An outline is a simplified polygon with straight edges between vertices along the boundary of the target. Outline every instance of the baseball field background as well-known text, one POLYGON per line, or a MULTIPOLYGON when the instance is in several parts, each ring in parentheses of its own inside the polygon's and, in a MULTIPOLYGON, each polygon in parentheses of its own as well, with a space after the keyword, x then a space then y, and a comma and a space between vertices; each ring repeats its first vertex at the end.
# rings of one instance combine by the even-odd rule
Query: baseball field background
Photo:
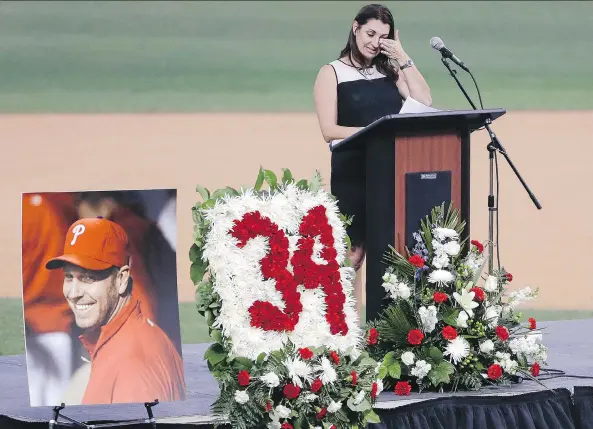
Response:
MULTIPOLYGON (((0 281, 0 354, 23 353, 20 258, 21 192, 167 188, 178 188, 178 269, 183 341, 187 343, 206 341, 205 328, 193 305, 194 290, 189 277, 188 251, 192 241, 191 206, 197 201, 196 184, 211 188, 253 186, 260 165, 273 170, 289 167, 295 176, 309 178, 317 168, 329 184, 329 152, 321 137, 314 112, 312 86, 320 66, 336 58, 345 43, 353 17, 364 2, 131 2, 48 2, 4 1, 0 3, 0 141, 2 145, 0 193, 1 270, 0 281)), ((504 107, 509 112, 492 125, 515 165, 544 208, 538 211, 502 156, 498 156, 500 175, 500 262, 515 276, 510 288, 539 287, 541 297, 525 306, 525 318, 533 315, 540 320, 593 317, 593 281, 588 269, 593 239, 592 204, 593 167, 593 2, 386 2, 394 14, 402 44, 430 84, 436 109, 468 108, 467 102, 441 63, 440 54, 428 46, 430 38, 438 35, 471 69, 480 87, 485 108, 504 107)), ((488 136, 483 130, 472 135, 471 239, 487 240, 488 136)), ((460 72, 461 81, 477 104, 478 100, 472 80, 460 72)))

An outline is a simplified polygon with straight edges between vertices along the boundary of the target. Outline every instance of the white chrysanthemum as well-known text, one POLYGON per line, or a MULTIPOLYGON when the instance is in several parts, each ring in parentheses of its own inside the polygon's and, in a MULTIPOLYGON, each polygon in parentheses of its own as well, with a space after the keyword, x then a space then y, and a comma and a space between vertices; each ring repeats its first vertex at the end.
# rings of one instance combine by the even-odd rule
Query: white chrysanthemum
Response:
POLYGON ((412 368, 411 373, 412 376, 415 376, 420 380, 427 376, 432 367, 431 364, 428 363, 424 360, 419 360, 415 363, 417 364, 412 368))
POLYGON ((284 363, 288 371, 289 377, 291 377, 294 384, 295 384, 301 388, 303 387, 303 383, 302 379, 308 381, 312 381, 311 372, 312 370, 310 365, 297 357, 293 359, 287 359, 284 363))
POLYGON ((480 351, 487 354, 491 353, 491 352, 494 348, 494 344, 492 340, 486 340, 481 343, 480 344, 480 351))
POLYGON ((508 373, 512 375, 515 374, 518 368, 518 362, 511 359, 511 355, 509 353, 497 352, 495 355, 498 360, 496 362, 502 367, 503 371, 508 373))
POLYGON ((547 347, 542 344, 537 344, 537 337, 528 335, 525 336, 512 339, 509 343, 509 347, 514 354, 520 357, 524 357, 527 361, 535 361, 543 364, 547 358, 547 347))
POLYGON ((331 401, 329 405, 328 404, 327 411, 330 413, 334 413, 341 409, 342 405, 342 403, 340 402, 336 402, 332 400, 331 401))
POLYGON ((290 415, 292 411, 291 409, 286 407, 282 405, 279 405, 275 407, 275 414, 280 418, 288 418, 290 415))
POLYGON ((414 352, 407 351, 401 354, 401 360, 405 365, 409 366, 413 364, 415 360, 415 355, 412 353, 414 352))
POLYGON ((268 373, 260 377, 260 380, 269 387, 274 388, 272 387, 277 387, 280 383, 279 377, 274 373, 272 372, 268 372, 268 373))
POLYGON ((235 394, 234 397, 235 401, 239 403, 239 404, 243 404, 249 401, 249 396, 247 392, 246 391, 238 390, 234 392, 236 393, 235 394))
POLYGON ((460 244, 456 241, 452 241, 447 243, 443 246, 444 248, 444 252, 450 256, 454 256, 458 255, 461 249, 460 244))
POLYGON ((354 405, 359 405, 364 400, 365 396, 365 392, 362 390, 358 392, 358 394, 354 397, 353 402, 354 405))
POLYGON ((468 323, 467 322, 469 318, 468 314, 464 311, 460 311, 460 312, 456 320, 456 323, 458 327, 462 328, 466 328, 468 327, 468 323))
POLYGON ((496 276, 490 275, 489 275, 485 281, 484 290, 488 292, 494 292, 498 290, 498 280, 496 276))
POLYGON ((428 333, 432 332, 435 328, 438 322, 437 311, 436 306, 432 305, 427 308, 423 306, 418 309, 418 311, 423 327, 424 332, 428 333))
POLYGON ((267 424, 267 428, 270 429, 281 429, 281 423, 277 420, 273 420, 267 424))
POLYGON ((314 369, 320 372, 319 376, 318 376, 324 385, 333 384, 337 379, 337 374, 332 364, 326 357, 321 357, 321 365, 316 365, 314 369))
POLYGON ((465 311, 470 318, 473 318, 473 309, 479 306, 479 304, 473 300, 475 296, 475 292, 470 292, 463 288, 461 296, 458 292, 453 292, 453 297, 457 302, 465 311))
POLYGON ((443 269, 443 268, 448 266, 450 262, 449 258, 446 253, 442 252, 444 253, 439 253, 433 258, 432 263, 433 266, 438 269, 443 269))
POLYGON ((439 240, 452 239, 456 239, 460 236, 459 235, 454 229, 439 227, 432 229, 432 232, 433 236, 437 238, 439 240))
POLYGON ((470 345, 468 341, 464 338, 458 335, 455 339, 449 341, 443 354, 446 356, 450 356, 450 361, 456 364, 467 357, 470 352, 470 345))
POLYGON ((454 275, 450 272, 446 270, 440 269, 433 271, 429 274, 428 279, 429 282, 432 283, 445 284, 449 283, 455 279, 454 275))
POLYGON ((397 286, 396 290, 399 297, 403 299, 407 299, 410 297, 411 293, 410 288, 406 283, 400 282, 397 286))
POLYGON ((500 316, 502 308, 501 306, 497 305, 492 305, 490 306, 486 306, 484 314, 484 319, 488 324, 489 327, 494 327, 498 324, 498 320, 500 316))

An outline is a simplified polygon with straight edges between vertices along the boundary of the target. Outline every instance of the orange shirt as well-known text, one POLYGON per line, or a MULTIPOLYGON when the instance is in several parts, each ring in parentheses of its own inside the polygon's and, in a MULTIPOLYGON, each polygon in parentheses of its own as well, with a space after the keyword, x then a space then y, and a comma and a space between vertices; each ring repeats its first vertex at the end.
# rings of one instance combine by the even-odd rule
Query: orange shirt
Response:
POLYGON ((46 270, 45 265, 46 261, 61 254, 63 250, 64 239, 68 229, 68 225, 54 205, 41 194, 24 194, 22 202, 22 266, 24 317, 27 328, 36 333, 61 332, 69 332, 73 321, 73 315, 63 293, 63 283, 64 275, 62 270, 46 270))
POLYGON ((91 335, 81 335, 80 339, 91 357, 91 375, 81 404, 137 403, 153 401, 157 399, 161 402, 185 400, 186 392, 182 359, 165 333, 149 319, 142 314, 138 300, 132 297, 126 306, 107 324, 102 327, 97 339, 92 338, 91 335))

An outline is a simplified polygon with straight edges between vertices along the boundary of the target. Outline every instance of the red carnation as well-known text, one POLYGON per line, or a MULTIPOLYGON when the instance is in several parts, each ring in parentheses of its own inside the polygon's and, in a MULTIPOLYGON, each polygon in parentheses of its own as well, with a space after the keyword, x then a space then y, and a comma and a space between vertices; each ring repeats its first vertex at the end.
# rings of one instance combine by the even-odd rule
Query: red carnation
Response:
POLYGON ((480 302, 484 301, 485 295, 483 289, 478 287, 474 287, 470 289, 470 292, 474 292, 475 296, 474 295, 474 299, 476 302, 480 302))
POLYGON ((540 371, 540 366, 536 361, 532 366, 531 368, 531 372, 532 376, 536 377, 539 375, 540 371))
POLYGON ((299 348, 298 351, 300 355, 304 360, 308 360, 309 359, 313 356, 313 352, 308 348, 299 348))
POLYGON ((327 412, 327 410, 326 408, 322 408, 318 414, 316 416, 317 419, 320 420, 324 418, 327 412))
POLYGON ((413 345, 420 345, 424 337, 424 335, 421 330, 417 329, 416 329, 409 331, 407 338, 409 343, 413 345))
POLYGON ((488 372, 488 378, 495 380, 501 377, 502 375, 502 368, 499 364, 494 364, 489 367, 488 372))
POLYGON ((471 240, 471 244, 474 245, 479 253, 483 253, 484 247, 479 241, 475 240, 471 240))
POLYGON ((296 385, 292 384, 288 384, 284 387, 283 392, 286 398, 290 399, 294 399, 298 397, 300 393, 300 387, 296 385))
POLYGON ((378 386, 376 382, 373 382, 371 392, 371 398, 373 399, 377 396, 378 386))
POLYGON ((352 371, 351 373, 352 381, 352 385, 356 385, 357 383, 357 375, 356 371, 352 371))
POLYGON ((267 402, 265 407, 267 412, 271 411, 272 407, 272 403, 269 401, 267 402))
POLYGON ((448 295, 445 293, 441 292, 435 292, 433 296, 433 299, 435 303, 442 303, 448 300, 448 295))
POLYGON ((331 425, 329 429, 337 429, 336 425, 331 425))
POLYGON ((314 380, 314 381, 311 385, 311 390, 313 393, 317 393, 323 386, 323 385, 322 381, 318 378, 314 380))
POLYGON ((506 273, 506 278, 507 282, 512 282, 513 278, 512 274, 510 273, 506 273))
POLYGON ((293 429, 293 427, 290 423, 286 422, 281 425, 281 429, 293 429))
POLYGON ((424 264, 424 259, 419 255, 412 255, 408 260, 410 263, 418 268, 423 268, 424 264))
POLYGON ((336 352, 331 350, 330 357, 335 364, 338 365, 340 362, 340 358, 336 352))
POLYGON ((378 336, 378 332, 375 328, 371 328, 369 331, 368 344, 371 345, 377 344, 378 336))
POLYGON ((396 394, 402 396, 406 396, 410 394, 411 390, 411 385, 406 381, 401 381, 396 384, 395 389, 396 390, 394 390, 396 394))
POLYGON ((509 333, 506 327, 502 326, 497 326, 496 331, 496 333, 498 337, 501 341, 506 341, 509 337, 509 333))
POLYGON ((534 318, 530 318, 528 319, 530 326, 529 324, 529 329, 533 330, 536 329, 536 320, 534 318))
POLYGON ((450 326, 445 326, 442 330, 442 334, 444 339, 448 340, 452 340, 456 338, 458 334, 455 328, 454 328, 450 326))
POLYGON ((250 375, 248 371, 244 370, 243 370, 238 373, 238 379, 239 385, 244 387, 249 385, 250 379, 250 375))

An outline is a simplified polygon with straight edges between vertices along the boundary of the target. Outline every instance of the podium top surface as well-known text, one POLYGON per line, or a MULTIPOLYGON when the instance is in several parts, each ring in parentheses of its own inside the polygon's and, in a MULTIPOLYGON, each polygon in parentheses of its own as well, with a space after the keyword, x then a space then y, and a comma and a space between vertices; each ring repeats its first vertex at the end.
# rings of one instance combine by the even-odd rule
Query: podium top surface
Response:
POLYGON ((494 109, 464 110, 445 110, 437 112, 387 115, 373 122, 354 134, 331 147, 332 153, 356 148, 368 138, 386 134, 392 137, 404 135, 411 135, 419 133, 458 130, 466 130, 470 133, 482 127, 487 119, 493 121, 505 114, 506 110, 502 108, 494 109))

